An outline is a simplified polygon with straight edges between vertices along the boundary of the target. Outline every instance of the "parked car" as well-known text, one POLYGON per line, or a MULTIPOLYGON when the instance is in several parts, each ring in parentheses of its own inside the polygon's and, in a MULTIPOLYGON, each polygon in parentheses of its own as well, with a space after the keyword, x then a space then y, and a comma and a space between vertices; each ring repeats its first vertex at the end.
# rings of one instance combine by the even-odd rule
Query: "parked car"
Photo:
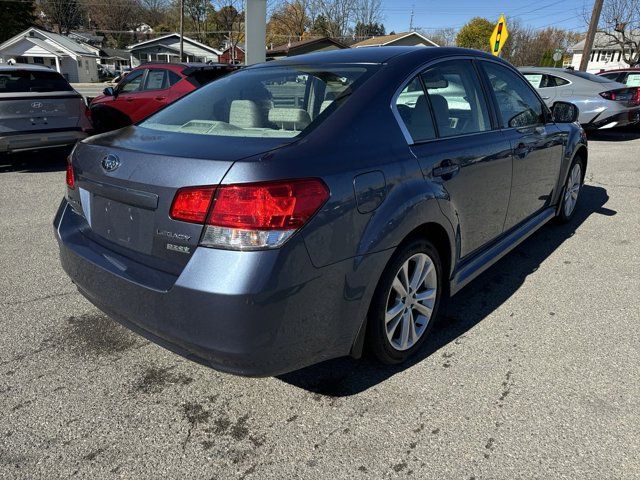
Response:
POLYGON ((606 71, 598 73, 597 75, 619 83, 625 84, 628 87, 640 87, 640 68, 634 68, 622 69, 606 71))
POLYGON ((640 90, 634 86, 630 88, 623 83, 619 83, 604 77, 580 71, 559 68, 521 67, 521 71, 524 75, 534 86, 548 105, 552 105, 556 101, 564 101, 574 103, 580 110, 579 121, 585 129, 592 130, 626 126, 640 122, 640 90))
POLYGON ((443 299, 457 292, 554 217, 569 222, 575 211, 588 162, 587 142, 574 105, 557 101, 552 112, 522 75, 508 63, 478 51, 450 48, 389 47, 321 52, 249 67, 201 88, 135 126, 80 141, 69 160, 66 193, 54 221, 62 265, 82 294, 113 318, 163 346, 222 370, 244 375, 274 375, 342 355, 360 356, 365 345, 384 363, 400 363, 416 352, 429 335, 443 299), (304 88, 281 88, 297 77, 304 88))
POLYGON ((177 64, 159 63, 148 63, 134 69, 118 82, 116 87, 107 87, 102 95, 93 99, 90 106, 93 123, 97 132, 103 132, 120 128, 140 121, 181 97, 194 90, 238 68, 237 66, 222 64, 208 64, 186 63, 177 64))
POLYGON ((82 96, 73 89, 63 76, 47 67, 23 64, 0 65, 0 153, 7 153, 54 147, 72 146, 77 140, 85 138, 92 130, 87 108, 82 96))

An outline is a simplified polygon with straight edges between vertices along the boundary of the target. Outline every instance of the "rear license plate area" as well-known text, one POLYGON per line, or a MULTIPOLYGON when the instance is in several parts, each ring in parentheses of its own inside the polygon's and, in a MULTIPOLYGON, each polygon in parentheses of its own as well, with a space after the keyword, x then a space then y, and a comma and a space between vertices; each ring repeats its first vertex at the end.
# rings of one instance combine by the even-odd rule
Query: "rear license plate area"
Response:
POLYGON ((94 194, 91 200, 91 229, 96 234, 123 247, 147 254, 151 253, 153 242, 153 211, 136 207, 94 194))

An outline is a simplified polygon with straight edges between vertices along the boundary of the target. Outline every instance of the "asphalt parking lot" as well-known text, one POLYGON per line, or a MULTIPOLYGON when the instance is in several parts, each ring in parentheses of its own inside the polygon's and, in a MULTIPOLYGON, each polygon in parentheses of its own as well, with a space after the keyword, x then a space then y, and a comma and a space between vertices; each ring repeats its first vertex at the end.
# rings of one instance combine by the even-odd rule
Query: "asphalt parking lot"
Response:
POLYGON ((339 359, 277 378, 249 379, 222 374, 179 357, 131 333, 110 320, 79 295, 61 269, 51 223, 64 189, 64 155, 47 152, 20 157, 17 165, 0 165, 0 268, 0 478, 73 478, 316 479, 322 478, 515 479, 637 479, 640 474, 640 131, 602 133, 591 139, 587 179, 576 216, 570 225, 545 227, 454 298, 418 360, 398 368, 384 368, 372 362, 339 359))

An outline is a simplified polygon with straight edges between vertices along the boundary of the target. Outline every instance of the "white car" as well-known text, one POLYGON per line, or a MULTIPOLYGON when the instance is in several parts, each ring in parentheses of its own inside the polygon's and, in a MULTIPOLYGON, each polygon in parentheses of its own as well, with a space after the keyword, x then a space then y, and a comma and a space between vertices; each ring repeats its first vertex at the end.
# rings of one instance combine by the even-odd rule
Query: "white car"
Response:
POLYGON ((0 153, 8 153, 54 147, 69 146, 86 137, 91 133, 92 129, 87 106, 81 95, 73 89, 64 77, 55 71, 43 66, 22 64, 0 65, 0 153))

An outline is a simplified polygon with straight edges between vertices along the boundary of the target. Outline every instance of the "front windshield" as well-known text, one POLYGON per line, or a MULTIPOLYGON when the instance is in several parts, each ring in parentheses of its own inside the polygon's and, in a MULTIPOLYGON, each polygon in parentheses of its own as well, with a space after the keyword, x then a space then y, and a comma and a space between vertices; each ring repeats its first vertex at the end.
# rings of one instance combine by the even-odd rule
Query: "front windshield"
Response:
POLYGON ((246 137, 292 138, 324 119, 338 102, 345 98, 374 71, 375 65, 326 65, 322 66, 277 66, 242 70, 212 82, 142 122, 140 126, 151 129, 158 130, 217 136, 246 137))

